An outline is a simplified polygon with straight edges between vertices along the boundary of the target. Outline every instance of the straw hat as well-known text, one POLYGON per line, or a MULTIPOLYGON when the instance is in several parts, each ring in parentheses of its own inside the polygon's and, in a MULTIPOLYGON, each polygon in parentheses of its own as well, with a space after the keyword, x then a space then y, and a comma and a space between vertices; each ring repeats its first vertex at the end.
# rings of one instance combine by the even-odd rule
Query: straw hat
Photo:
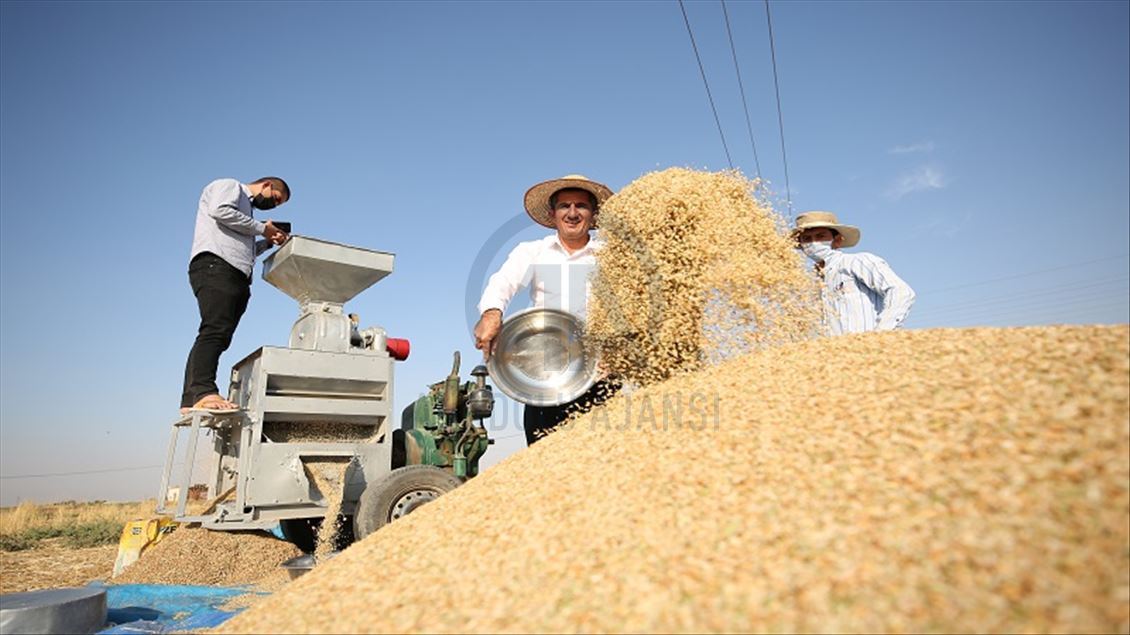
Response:
POLYGON ((525 209, 534 221, 546 227, 555 228, 550 198, 553 194, 563 189, 579 189, 592 193, 596 199, 598 207, 613 194, 612 190, 603 184, 593 181, 582 175, 572 174, 563 177, 542 182, 535 185, 526 192, 524 200, 525 209))
POLYGON ((836 230, 843 236, 843 242, 841 246, 845 248, 855 246, 860 240, 861 232, 857 227, 839 224, 837 217, 832 213, 824 211, 811 211, 800 214, 796 219, 796 227, 792 233, 794 238, 799 237, 800 233, 807 229, 824 227, 836 230))

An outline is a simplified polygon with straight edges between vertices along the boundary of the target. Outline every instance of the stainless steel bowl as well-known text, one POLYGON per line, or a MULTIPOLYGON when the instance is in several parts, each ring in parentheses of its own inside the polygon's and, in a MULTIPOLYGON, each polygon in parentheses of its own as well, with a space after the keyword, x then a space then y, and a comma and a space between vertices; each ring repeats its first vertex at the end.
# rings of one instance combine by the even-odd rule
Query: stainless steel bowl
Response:
POLYGON ((496 350, 488 362, 488 369, 494 385, 511 398, 524 404, 538 406, 552 406, 570 402, 584 394, 597 381, 596 357, 584 348, 582 322, 576 317, 559 309, 531 308, 515 314, 504 322, 498 336, 496 350))

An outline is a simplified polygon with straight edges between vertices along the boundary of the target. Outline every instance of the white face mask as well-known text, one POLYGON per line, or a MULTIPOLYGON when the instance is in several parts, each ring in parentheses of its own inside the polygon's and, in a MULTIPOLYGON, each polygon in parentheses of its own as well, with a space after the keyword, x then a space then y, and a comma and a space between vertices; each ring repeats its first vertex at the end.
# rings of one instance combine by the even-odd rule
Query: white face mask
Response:
POLYGON ((816 242, 802 243, 801 247, 803 252, 811 259, 816 262, 825 261, 833 252, 831 241, 816 242))

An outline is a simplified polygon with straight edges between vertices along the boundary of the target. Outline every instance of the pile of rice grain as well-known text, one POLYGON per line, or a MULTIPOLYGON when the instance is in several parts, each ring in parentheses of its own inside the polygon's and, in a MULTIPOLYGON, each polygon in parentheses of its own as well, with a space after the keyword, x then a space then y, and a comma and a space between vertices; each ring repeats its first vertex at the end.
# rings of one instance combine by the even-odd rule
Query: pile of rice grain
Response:
POLYGON ((818 328, 820 303, 814 277, 807 273, 781 218, 758 195, 758 181, 749 181, 736 172, 707 173, 678 167, 644 175, 613 196, 600 208, 599 224, 604 245, 598 253, 588 313, 587 335, 608 371, 640 386, 702 367, 706 363, 773 344, 811 337, 818 328))
POLYGON ((977 632, 1122 631, 1130 630, 1130 326, 939 330, 866 334, 788 344, 748 355, 617 398, 363 541, 224 625, 223 632, 639 632, 778 631, 977 632))
POLYGON ((292 544, 259 532, 232 532, 208 530, 193 526, 181 526, 144 553, 141 558, 111 580, 116 584, 145 583, 160 584, 213 585, 229 586, 260 583, 278 575, 280 563, 302 553, 292 544))

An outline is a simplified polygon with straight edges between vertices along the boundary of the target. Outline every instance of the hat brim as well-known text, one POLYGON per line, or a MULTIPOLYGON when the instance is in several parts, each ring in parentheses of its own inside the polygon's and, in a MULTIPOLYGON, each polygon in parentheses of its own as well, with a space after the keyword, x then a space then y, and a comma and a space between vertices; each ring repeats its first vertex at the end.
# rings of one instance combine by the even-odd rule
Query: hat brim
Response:
POLYGON ((795 228, 791 234, 795 239, 805 230, 815 228, 829 228, 837 231, 843 238, 842 248, 849 248, 858 244, 861 237, 861 232, 857 227, 837 224, 816 222, 795 228))
POLYGON ((527 191, 524 198, 525 209, 531 218, 539 224, 551 228, 556 228, 553 219, 553 212, 550 202, 550 197, 558 191, 565 189, 578 189, 586 191, 594 195, 597 201, 598 207, 614 194, 612 190, 603 184, 591 180, 562 178, 551 180, 536 184, 527 191))

